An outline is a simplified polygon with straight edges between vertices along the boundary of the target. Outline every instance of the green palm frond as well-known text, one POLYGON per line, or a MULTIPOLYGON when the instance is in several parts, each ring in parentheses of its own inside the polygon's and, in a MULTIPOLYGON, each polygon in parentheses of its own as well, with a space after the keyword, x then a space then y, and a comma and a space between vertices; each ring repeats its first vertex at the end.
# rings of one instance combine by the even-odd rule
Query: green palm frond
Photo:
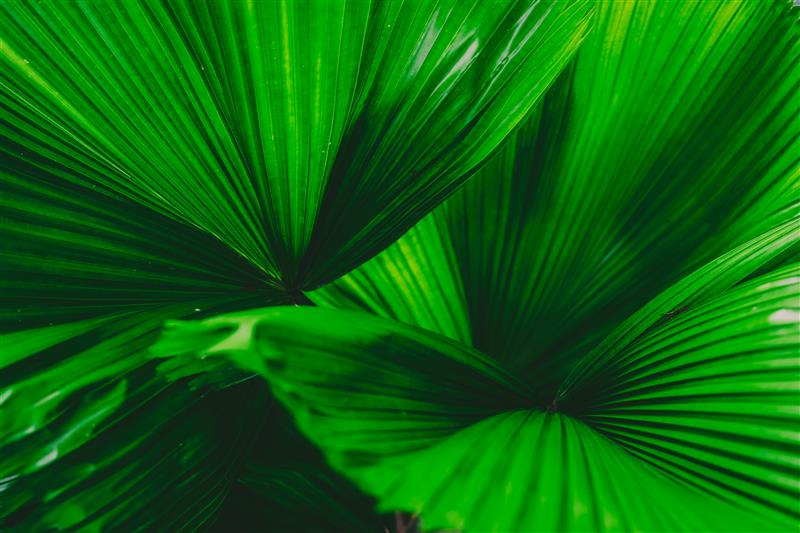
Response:
POLYGON ((582 47, 578 57, 519 130, 465 187, 378 257, 340 279, 308 295, 318 305, 365 310, 430 329, 468 343, 538 381, 548 396, 564 376, 570 363, 592 342, 598 342, 615 324, 696 267, 771 227, 800 213, 799 106, 791 100, 800 88, 798 34, 796 25, 781 4, 689 2, 612 2, 599 5, 595 30, 582 47))
POLYGON ((487 357, 435 332, 366 314, 308 307, 262 309, 208 319, 202 323, 174 324, 156 350, 162 356, 178 355, 181 337, 203 357, 228 359, 265 377, 305 434, 324 451, 330 463, 377 497, 383 510, 399 509, 422 514, 425 529, 453 528, 474 531, 708 531, 784 531, 799 519, 796 507, 799 412, 796 407, 800 319, 800 263, 750 276, 798 243, 782 226, 752 240, 681 280, 620 326, 575 368, 574 375, 548 405, 539 404, 536 382, 523 382, 487 357), (676 317, 652 312, 691 298, 692 309, 676 317), (216 332, 199 349, 182 330, 216 332), (699 283, 712 275, 714 281, 698 290, 699 283))
POLYGON ((790 2, 706 1, 457 0, 7 1, 0 2, 0 136, 0 527, 16 530, 186 530, 377 531, 390 528, 394 512, 410 513, 425 531, 787 531, 800 524, 798 378, 800 374, 800 149, 800 27, 790 2))
POLYGON ((4 134, 21 146, 11 154, 26 160, 25 151, 46 155, 48 160, 76 173, 71 180, 103 187, 215 236, 268 274, 274 282, 294 290, 337 277, 393 241, 465 179, 515 127, 577 49, 587 29, 592 6, 579 2, 484 4, 452 2, 142 2, 34 3, 3 2, 4 35, 2 88, 9 119, 4 134))
MULTIPOLYGON (((472 5, 459 2, 22 2, 0 2, 2 25, 0 93, 2 104, 2 324, 4 352, 0 380, 4 418, 0 442, 4 489, 0 507, 8 525, 29 528, 68 527, 191 527, 209 520, 227 491, 228 469, 244 455, 240 428, 220 433, 198 413, 221 413, 251 385, 213 393, 245 378, 237 369, 222 366, 203 376, 195 376, 198 365, 188 358, 156 368, 146 352, 164 321, 304 300, 297 290, 337 277, 391 243, 472 174, 528 112, 574 54, 588 30, 593 6, 576 1, 472 5), (183 452, 168 451, 189 440, 183 452), (130 444, 116 444, 129 431, 130 444)), ((241 412, 246 427, 259 413, 241 412)))
MULTIPOLYGON (((284 303, 289 300, 264 285, 264 274, 212 237, 117 196, 66 183, 55 174, 17 163, 14 174, 3 174, 1 202, 4 216, 0 231, 3 310, 0 367, 0 429, 1 469, 4 487, 0 507, 10 526, 28 529, 71 526, 83 523, 114 529, 136 522, 147 528, 173 520, 175 507, 185 507, 184 523, 205 522, 227 489, 219 480, 227 479, 242 430, 235 425, 219 428, 207 422, 208 415, 233 403, 245 393, 237 391, 214 394, 216 406, 207 402, 197 405, 201 395, 242 379, 241 373, 230 369, 174 384, 156 373, 147 351, 166 319, 207 315, 271 302, 284 303), (181 485, 184 479, 205 479, 189 491, 168 491, 165 487, 181 485), (193 469, 206 472, 206 478, 185 474, 193 469), (145 507, 152 511, 150 515, 136 514, 145 507)), ((225 422, 247 426, 251 413, 243 412, 225 422)))
POLYGON ((199 350, 207 356, 221 356, 265 377, 308 437, 320 446, 332 465, 379 499, 380 509, 420 513, 425 530, 506 531, 783 531, 797 523, 798 431, 797 391, 800 293, 796 260, 800 214, 798 171, 797 28, 788 6, 780 3, 638 3, 600 4, 594 30, 579 53, 522 127, 466 186, 384 252, 344 277, 308 294, 314 302, 328 308, 257 310, 169 330, 165 338, 179 347, 182 328, 211 328, 220 321, 232 321, 219 338, 199 350))

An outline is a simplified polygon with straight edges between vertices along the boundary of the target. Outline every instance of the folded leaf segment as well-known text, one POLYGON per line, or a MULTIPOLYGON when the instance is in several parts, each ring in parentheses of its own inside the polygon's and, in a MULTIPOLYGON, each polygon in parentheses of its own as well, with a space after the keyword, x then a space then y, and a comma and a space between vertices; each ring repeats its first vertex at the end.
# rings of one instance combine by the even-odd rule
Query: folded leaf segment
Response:
POLYGON ((0 364, 0 514, 10 528, 176 529, 197 527, 212 519, 260 429, 264 411, 240 407, 265 405, 263 385, 240 383, 247 375, 227 365, 209 369, 188 357, 157 367, 146 350, 166 319, 199 318, 229 311, 304 301, 298 291, 334 279, 386 247, 464 182, 528 113, 573 55, 588 31, 593 5, 575 1, 475 3, 447 1, 104 2, 9 1, 0 3, 0 94, 2 147, 0 254, 2 357, 0 364))
POLYGON ((377 498, 381 509, 420 513, 425 530, 505 531, 786 531, 798 523, 800 412, 797 407, 800 329, 800 265, 796 261, 798 249, 798 48, 796 19, 787 3, 716 2, 610 2, 599 5, 594 33, 527 121, 467 185, 385 251, 347 275, 307 295, 322 308, 273 308, 217 317, 197 325, 173 324, 164 337, 177 347, 187 328, 228 328, 195 352, 212 359, 222 356, 264 376, 306 435, 323 450, 330 464, 377 498))
MULTIPOLYGON (((788 3, 726 2, 282 2, 8 3, 0 4, 4 21, 0 98, 3 108, 2 238, 3 326, 11 355, 0 367, 0 404, 7 412, 0 435, 0 501, 11 525, 26 527, 198 527, 212 518, 257 436, 262 413, 240 406, 265 404, 264 389, 247 377, 258 372, 332 466, 377 500, 381 509, 421 513, 423 528, 474 531, 784 531, 798 521, 798 434, 798 242, 798 26, 788 3), (210 317, 200 322, 171 322, 153 356, 147 348, 165 319, 210 317), (322 308, 263 307, 303 301, 300 291, 322 308), (573 61, 594 10, 594 29, 573 61)), ((250 488, 275 496, 318 484, 309 473, 248 462, 243 478, 250 488)))

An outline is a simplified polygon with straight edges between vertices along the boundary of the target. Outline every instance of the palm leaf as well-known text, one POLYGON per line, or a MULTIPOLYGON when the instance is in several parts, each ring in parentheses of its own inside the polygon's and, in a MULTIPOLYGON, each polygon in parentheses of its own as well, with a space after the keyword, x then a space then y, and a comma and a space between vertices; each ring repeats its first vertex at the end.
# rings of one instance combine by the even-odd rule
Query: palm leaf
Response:
POLYGON ((617 329, 578 368, 554 402, 536 405, 536 384, 522 383, 487 357, 439 334, 370 315, 308 307, 266 309, 211 318, 200 323, 174 324, 156 350, 164 356, 182 353, 180 342, 204 357, 229 359, 266 377, 279 399, 290 409, 302 431, 322 449, 331 464, 379 500, 379 509, 421 513, 424 529, 452 528, 467 531, 616 531, 647 530, 784 531, 796 522, 798 440, 796 399, 798 317, 800 264, 777 266, 775 259, 796 248, 797 236, 782 225, 744 244, 680 281, 617 329), (642 320, 677 297, 693 297, 693 308, 678 316, 663 315, 648 327, 642 320), (710 276, 719 281, 698 294, 699 282, 710 276), (203 329, 209 333, 202 347, 193 339, 203 329))
POLYGON ((568 63, 588 29, 591 5, 577 2, 515 2, 497 6, 446 2, 11 2, 0 3, 4 32, 0 46, 0 101, 3 107, 2 136, 2 328, 9 351, 0 374, 0 394, 5 412, 0 442, 5 489, 0 507, 9 525, 27 528, 194 527, 212 518, 252 437, 242 438, 256 412, 246 412, 223 432, 202 419, 226 411, 240 392, 210 393, 244 378, 240 371, 221 365, 202 377, 191 357, 156 366, 146 351, 164 320, 302 300, 296 289, 335 278, 389 244, 467 178, 498 146, 568 63), (174 448, 191 440, 182 454, 174 448))
POLYGON ((251 413, 243 412, 218 424, 207 424, 210 415, 253 393, 242 390, 212 394, 213 401, 198 402, 202 396, 241 379, 242 373, 231 369, 175 382, 182 366, 174 364, 172 376, 159 375, 147 351, 166 319, 217 313, 267 302, 288 301, 264 287, 264 274, 212 237, 110 193, 70 184, 55 174, 17 163, 13 175, 3 173, 1 202, 5 221, 0 229, 3 308, 1 316, 3 356, 0 365, 0 400, 4 414, 0 423, 0 476, 3 480, 2 513, 7 526, 24 529, 88 527, 179 527, 205 523, 219 504, 238 458, 234 451, 249 429, 251 413))
POLYGON ((599 4, 596 27, 574 61, 523 125, 464 188, 382 254, 341 279, 308 294, 317 305, 365 310, 430 329, 470 344, 538 382, 550 397, 574 360, 611 330, 619 321, 694 268, 798 213, 800 110, 792 96, 800 90, 798 30, 788 6, 782 3, 652 2, 609 2, 599 4))
MULTIPOLYGON (((504 409, 509 404, 526 405, 526 388, 482 354, 434 333, 370 315, 307 307, 275 307, 250 310, 194 322, 169 322, 160 342, 151 348, 159 357, 180 358, 185 354, 201 355, 207 365, 215 365, 215 359, 228 358, 246 370, 264 375, 279 372, 287 387, 273 386, 273 393, 288 406, 303 428, 312 427, 332 447, 348 450, 354 446, 366 457, 418 448, 439 440, 458 429, 504 409), (333 416, 317 417, 324 412, 333 416), (348 414, 341 417, 339 408, 348 414)), ((334 461, 338 464, 356 458, 349 452, 334 461)))
POLYGON ((21 145, 21 154, 45 152, 48 158, 75 171, 75 181, 102 186, 216 236, 269 275, 272 282, 293 290, 337 277, 393 241, 463 181, 519 122, 575 51, 587 29, 591 6, 575 2, 480 4, 453 2, 293 2, 3 3, 4 35, 2 88, 9 119, 3 134, 21 145))
POLYGON ((425 529, 452 528, 470 531, 635 530, 781 531, 797 523, 797 360, 796 268, 798 210, 797 137, 797 33, 794 19, 785 3, 604 3, 599 10, 596 32, 526 124, 465 188, 388 250, 354 272, 310 295, 317 303, 374 313, 412 324, 407 330, 391 322, 317 309, 263 311, 207 321, 242 321, 201 353, 224 353, 265 376, 305 433, 322 448, 331 464, 378 498, 381 508, 421 512, 425 529), (450 339, 484 351, 485 376, 468 378, 455 366, 450 339), (461 405, 460 395, 492 375, 498 389, 474 391, 471 405, 461 405), (428 367, 438 363, 443 382, 430 384, 428 367), (485 408, 489 393, 504 404, 485 408))
POLYGON ((260 402, 264 391, 227 361, 263 375, 332 465, 378 499, 383 509, 423 512, 424 527, 487 530, 785 529, 797 519, 797 415, 790 392, 797 372, 793 251, 797 208, 797 26, 785 3, 607 3, 599 5, 596 31, 542 104, 534 108, 585 36, 592 7, 588 3, 334 2, 0 3, 5 31, 0 49, 3 152, 3 328, 11 356, 0 370, 0 402, 10 414, 0 434, 3 525, 18 528, 194 528, 208 525, 246 461, 246 483, 293 513, 312 502, 334 510, 340 502, 323 491, 345 486, 328 474, 246 460, 262 412, 238 407, 260 402), (532 109, 531 119, 465 189, 376 260, 311 298, 339 307, 364 309, 408 323, 322 309, 256 309, 194 323, 174 323, 157 348, 164 361, 153 361, 147 349, 162 321, 303 300, 299 292, 335 279, 382 250, 448 196, 489 158, 532 109), (623 324, 620 320, 680 279, 623 324), (659 495, 640 498, 642 482, 659 495), (732 250, 686 278, 693 268, 732 250))
POLYGON ((182 529, 208 524, 225 497, 241 463, 243 451, 252 440, 252 420, 259 412, 238 409, 242 402, 258 402, 265 392, 250 385, 217 394, 214 390, 242 380, 243 373, 229 367, 217 373, 192 377, 191 365, 173 364, 168 375, 159 374, 147 351, 165 320, 289 301, 265 284, 266 275, 214 238, 109 192, 69 183, 58 169, 41 170, 16 160, 13 175, 2 174, 2 289, 4 305, 1 315, 3 356, 0 362, 0 403, 3 409, 0 435, 3 527, 25 530, 72 527, 106 529, 182 529))
POLYGON ((616 346, 613 353, 605 353, 606 362, 592 361, 597 376, 588 371, 564 393, 563 402, 594 427, 613 438, 634 455, 707 492, 735 502, 740 509, 752 509, 755 514, 783 514, 795 520, 800 519, 797 507, 797 458, 800 454, 797 409, 797 373, 800 369, 797 347, 800 336, 800 308, 799 263, 753 279, 654 327, 628 344, 616 346))

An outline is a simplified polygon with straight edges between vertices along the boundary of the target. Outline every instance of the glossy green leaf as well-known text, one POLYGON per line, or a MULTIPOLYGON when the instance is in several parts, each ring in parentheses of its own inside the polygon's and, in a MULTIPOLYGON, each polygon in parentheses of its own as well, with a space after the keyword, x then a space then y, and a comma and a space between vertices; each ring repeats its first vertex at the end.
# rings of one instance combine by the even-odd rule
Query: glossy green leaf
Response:
POLYGON ((640 335, 603 353, 563 394, 561 405, 616 441, 634 455, 711 494, 733 501, 739 508, 763 515, 774 514, 800 520, 797 503, 800 492, 797 481, 800 470, 800 411, 797 404, 800 369, 800 264, 795 263, 724 292, 714 299, 672 315, 640 335))
MULTIPOLYGON (((208 473, 231 463, 237 432, 219 437, 212 426, 198 428, 194 446, 184 454, 165 451, 188 438, 200 415, 180 420, 207 386, 220 387, 243 377, 219 366, 211 371, 191 358, 174 359, 156 369, 145 349, 164 320, 302 300, 296 289, 337 277, 386 246, 461 184, 514 128, 573 55, 589 27, 591 3, 571 1, 488 4, 453 2, 306 2, 302 1, 234 2, 27 2, 11 0, 0 3, 0 104, 3 109, 0 252, 0 326, 5 335, 0 375, 0 394, 5 412, 0 435, 4 492, 0 507, 9 524, 30 528, 115 528, 185 526, 208 521, 228 486, 208 473), (183 498, 195 498, 184 514, 164 515, 183 498), (147 484, 160 484, 176 497, 163 497, 147 484), (128 427, 130 445, 118 446, 128 427), (146 429, 130 420, 151 420, 146 429), (172 431, 161 443, 156 433, 172 431), (138 460, 142 473, 131 476, 138 460)), ((213 412, 226 406, 224 396, 196 408, 213 412)))
MULTIPOLYGON (((5 219, 0 231, 3 306, 0 321, 6 334, 0 334, 0 527, 21 530, 78 528, 92 530, 178 530, 212 526, 239 477, 266 411, 265 391, 252 384, 238 385, 229 391, 215 392, 247 376, 230 366, 211 369, 192 360, 153 361, 148 350, 165 320, 288 301, 266 285, 264 273, 199 230, 177 224, 151 210, 107 192, 69 185, 57 175, 18 166, 19 176, 3 175, 1 201, 5 219)), ((260 505, 274 505, 266 514, 267 523, 277 514, 290 521, 293 516, 273 503, 288 498, 298 487, 276 486, 260 505)), ((288 473, 286 449, 274 446, 259 451, 288 473)), ((329 475, 322 461, 316 461, 320 477, 309 477, 303 489, 329 475)), ((289 509, 299 516, 309 511, 297 506, 289 509)))
POLYGON ((164 363, 188 353, 212 363, 215 359, 228 358, 245 370, 275 377, 273 393, 288 406, 303 429, 311 428, 328 446, 327 452, 337 454, 333 464, 357 461, 430 445, 456 430, 512 405, 526 406, 526 388, 483 355, 445 337, 396 322, 360 313, 351 313, 308 307, 276 307, 251 310, 210 318, 200 322, 169 322, 162 338, 152 349, 157 356, 169 357, 164 363))
MULTIPOLYGON (((151 398, 139 398, 140 403, 118 424, 82 416, 85 426, 72 428, 79 434, 92 424, 92 440, 65 456, 56 458, 53 452, 40 460, 33 472, 3 478, 3 527, 16 531, 61 530, 194 530, 207 525, 221 504, 238 472, 242 448, 252 441, 253 412, 236 409, 244 402, 257 402, 265 397, 263 388, 250 386, 212 393, 207 400, 200 401, 176 388, 160 391, 151 398)), ((29 441, 14 447, 4 446, 3 466, 19 455, 20 450, 33 446, 29 441)), ((55 433, 64 426, 53 424, 55 433)), ((83 403, 94 399, 88 393, 83 403)))
POLYGON ((6 29, 3 39, 2 100, 8 119, 2 134, 20 146, 12 154, 21 160, 60 165, 75 171, 71 179, 82 184, 106 188, 215 236, 270 276, 271 282, 292 291, 333 279, 387 246, 463 182, 525 115, 573 55, 587 31, 593 5, 575 1, 481 3, 446 1, 280 2, 5 2, 0 6, 6 29))
MULTIPOLYGON (((332 465, 379 501, 382 509, 422 513, 424 527, 473 531, 598 530, 787 530, 798 523, 797 276, 798 152, 798 26, 787 2, 462 2, 454 1, 252 2, 20 2, 1 2, 0 101, 3 110, 0 251, 3 360, 0 364, 0 434, 0 527, 15 529, 193 529, 209 527, 230 488, 248 484, 261 511, 299 513, 308 506, 330 512, 328 529, 352 530, 377 523, 345 505, 370 503, 315 461, 289 466, 272 443, 258 449, 265 393, 248 373, 259 372, 332 465), (351 312, 263 306, 306 301, 301 292, 334 279, 375 255, 420 220, 392 249, 311 297, 332 306, 367 310, 411 325, 351 312), (256 309, 194 322, 172 322, 153 356, 147 349, 165 319, 205 317, 242 308, 256 309), (542 103, 537 104, 576 51, 597 8, 596 30, 542 103), (489 159, 477 177, 429 218, 422 219, 489 159)), ((229 506, 218 524, 235 525, 229 506)))
POLYGON ((772 522, 748 514, 728 503, 674 479, 630 454, 582 422, 566 416, 535 411, 515 411, 494 416, 459 432, 437 446, 401 457, 390 458, 378 468, 359 468, 354 475, 363 485, 381 494, 384 508, 406 508, 421 511, 423 528, 427 531, 532 532, 576 531, 785 531, 786 523, 772 522))
MULTIPOLYGON (((243 411, 234 416, 219 416, 242 401, 242 392, 215 393, 207 400, 200 400, 215 389, 242 380, 242 373, 231 368, 171 383, 171 379, 158 372, 147 351, 165 319, 191 314, 194 303, 146 308, 85 321, 38 328, 0 336, 0 343, 12 356, 0 367, 0 404, 4 415, 0 419, 0 497, 4 527, 23 530, 76 527, 98 529, 170 527, 179 528, 210 519, 234 476, 228 472, 239 459, 238 448, 255 412, 243 411), (18 340, 38 338, 38 346, 18 340), (208 423, 216 415, 221 424, 208 423)), ((215 305, 218 311, 230 306, 215 305)))
POLYGON ((437 332, 471 346, 473 323, 470 319, 469 308, 455 250, 449 235, 449 230, 443 223, 437 212, 421 221, 389 248, 365 264, 334 282, 307 294, 317 306, 365 311, 437 332))
MULTIPOLYGON (((184 506, 184 523, 203 522, 213 515, 214 501, 226 490, 223 473, 235 456, 227 455, 237 440, 233 425, 218 429, 215 425, 196 426, 213 412, 214 401, 192 407, 211 388, 204 378, 172 385, 157 374, 146 350, 166 318, 191 314, 191 304, 152 306, 75 323, 68 323, 9 334, 0 338, 0 343, 12 353, 0 370, 0 397, 4 416, 0 418, 0 477, 3 481, 2 502, 4 526, 23 530, 70 527, 113 528, 140 522, 146 527, 171 521, 177 516, 170 507, 184 506), (209 475, 214 481, 185 485, 187 479, 206 479, 209 475), (16 342, 26 337, 39 339, 39 344, 16 342)), ((232 371, 227 377, 218 374, 219 382, 240 380, 241 373, 232 371)), ((230 424, 246 423, 249 412, 229 420, 230 424)))
POLYGON ((787 2, 599 2, 596 26, 576 58, 525 123, 465 187, 383 253, 346 276, 309 294, 315 303, 329 307, 365 310, 436 331, 470 344, 537 382, 545 396, 551 396, 573 362, 624 318, 695 267, 800 213, 800 107, 794 97, 800 89, 798 26, 787 2))
POLYGON ((800 218, 796 217, 739 246, 705 265, 666 290, 621 324, 590 353, 585 356, 572 370, 559 389, 558 399, 563 400, 567 395, 578 396, 572 389, 589 379, 596 382, 601 374, 613 369, 608 354, 638 340, 642 335, 692 308, 706 304, 747 279, 770 272, 794 261, 800 248, 797 230, 800 218))
POLYGON ((473 531, 784 531, 800 519, 797 512, 800 409, 796 407, 800 333, 800 264, 773 267, 775 259, 797 244, 797 235, 783 226, 752 240, 679 282, 616 330, 587 360, 587 367, 556 400, 544 406, 533 397, 534 389, 520 384, 489 358, 426 330, 362 314, 316 308, 273 308, 207 319, 200 323, 175 324, 165 335, 163 355, 180 354, 178 339, 203 358, 225 357, 264 376, 295 418, 302 431, 322 449, 330 463, 378 499, 381 510, 397 509, 421 514, 425 530, 444 528, 473 531), (630 328, 677 295, 696 298, 688 311, 665 315, 638 333, 630 328), (194 338, 203 329, 217 333, 200 348, 194 338), (714 277, 702 299, 698 294, 701 279, 714 277))
POLYGON ((66 180, 73 176, 55 168, 44 170, 4 158, 15 173, 0 173, 0 207, 3 213, 3 223, 0 227, 0 288, 4 304, 0 313, 3 331, 9 331, 56 324, 180 302, 195 303, 189 308, 200 314, 215 302, 241 300, 285 302, 286 298, 269 289, 264 273, 212 237, 195 228, 176 223, 155 212, 102 189, 72 185, 66 180))
POLYGON ((0 207, 3 213, 0 235, 0 289, 3 304, 0 313, 0 410, 0 472, 3 527, 26 530, 74 527, 101 529, 128 527, 182 527, 207 522, 227 490, 228 470, 239 460, 236 450, 251 413, 244 412, 218 426, 206 423, 209 414, 223 409, 242 393, 221 393, 201 402, 202 395, 242 379, 242 372, 231 370, 175 381, 193 373, 176 363, 170 376, 159 374, 147 351, 165 320, 288 301, 265 286, 265 274, 203 231, 183 225, 106 190, 69 183, 70 171, 57 167, 42 169, 16 161, 0 177, 0 207))

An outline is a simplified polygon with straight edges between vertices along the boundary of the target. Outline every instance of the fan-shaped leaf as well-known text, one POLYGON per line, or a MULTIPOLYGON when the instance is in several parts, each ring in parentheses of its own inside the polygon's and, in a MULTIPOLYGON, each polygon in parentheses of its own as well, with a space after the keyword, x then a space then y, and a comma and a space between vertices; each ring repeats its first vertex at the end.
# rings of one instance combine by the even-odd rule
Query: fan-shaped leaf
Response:
POLYGON ((241 373, 228 368, 225 373, 185 379, 172 385, 157 371, 146 350, 165 318, 184 315, 192 310, 173 305, 104 317, 100 320, 53 326, 58 332, 52 337, 48 327, 11 334, 41 337, 43 341, 38 348, 12 343, 15 354, 25 356, 0 370, 0 402, 3 412, 0 425, 0 502, 4 527, 23 530, 78 528, 110 529, 129 528, 180 528, 200 525, 212 518, 234 477, 240 449, 247 441, 255 412, 245 411, 232 416, 233 406, 245 401, 257 402, 254 391, 227 391, 199 401, 215 388, 241 380, 241 373))
POLYGON ((1 7, 6 29, 3 45, 2 98, 9 117, 2 134, 20 145, 15 157, 35 161, 34 153, 75 171, 74 181, 101 186, 211 233, 270 275, 272 281, 291 290, 333 279, 388 245, 446 196, 489 155, 532 106, 576 50, 587 29, 592 5, 571 0, 548 2, 465 3, 446 0, 433 2, 80 2, 54 3, 4 2, 1 7))
MULTIPOLYGON (((0 3, 4 31, 0 45, 0 101, 3 107, 2 246, 2 326, 10 353, 2 362, 2 397, 9 414, 0 439, 13 502, 1 507, 12 522, 31 527, 118 527, 154 500, 156 492, 133 498, 155 480, 150 469, 169 446, 188 437, 189 419, 149 452, 154 438, 197 399, 183 378, 193 376, 199 367, 193 359, 172 360, 157 376, 143 351, 163 319, 289 301, 296 288, 332 279, 387 245, 462 182, 497 146, 545 90, 577 48, 587 29, 592 5, 573 1, 486 4, 453 2, 11 2, 0 3), (111 446, 123 433, 119 421, 137 432, 136 416, 153 424, 123 452, 111 446), (73 464, 100 464, 104 473, 63 482, 73 464), (132 461, 137 456, 146 472, 131 478, 132 461)), ((186 471, 208 467, 211 456, 231 441, 202 441, 213 430, 198 428, 197 447, 187 454, 186 471)), ((219 490, 190 487, 197 509, 214 507, 226 484, 219 490)), ((166 518, 154 510, 142 528, 166 518)), ((162 463, 165 479, 175 471, 162 463)))
POLYGON ((532 378, 551 394, 577 357, 605 336, 620 320, 697 266, 798 214, 800 107, 794 95, 800 90, 798 26, 787 2, 604 2, 598 4, 597 25, 575 60, 524 125, 461 191, 382 254, 341 279, 308 295, 319 305, 366 310, 427 328, 467 342, 532 378))
POLYGON ((295 416, 300 428, 324 451, 331 464, 379 499, 381 508, 420 512, 426 529, 454 528, 466 531, 584 531, 649 530, 782 531, 796 521, 798 445, 797 372, 799 266, 772 266, 798 243, 796 233, 786 224, 746 243, 678 283, 619 328, 589 356, 568 389, 545 409, 488 359, 433 334, 385 320, 319 308, 279 308, 209 319, 202 324, 213 330, 226 321, 235 324, 198 353, 208 356, 223 353, 263 375, 295 416), (642 321, 679 296, 698 306, 680 315, 667 315, 641 330, 642 321), (421 347, 410 339, 426 339, 423 358, 421 347), (428 376, 437 373, 441 380, 433 384, 428 376), (497 414, 527 408, 534 411, 497 414))
POLYGON ((487 532, 526 531, 782 531, 786 524, 749 515, 729 504, 668 476, 632 455, 582 422, 563 415, 531 411, 516 411, 495 416, 462 430, 438 445, 420 452, 389 459, 378 468, 354 469, 353 476, 375 493, 380 494, 383 507, 413 509, 422 513, 422 525, 427 532, 445 529, 487 532))
POLYGON ((63 168, 39 169, 18 162, 0 178, 0 203, 4 218, 0 228, 0 287, 2 293, 0 379, 0 479, 4 480, 0 500, 4 525, 26 529, 78 527, 115 528, 139 523, 144 527, 182 526, 208 521, 224 493, 239 442, 250 413, 229 419, 229 425, 195 425, 242 393, 226 393, 223 398, 197 403, 205 392, 241 379, 242 373, 230 370, 169 385, 180 375, 192 375, 176 364, 170 376, 158 375, 146 349, 155 340, 164 320, 287 301, 264 286, 265 275, 203 231, 175 223, 168 218, 104 190, 71 185, 63 168), (185 507, 185 513, 174 513, 174 506, 185 507))
POLYGON ((303 429, 313 431, 331 450, 341 450, 343 454, 332 460, 335 464, 418 448, 439 440, 458 429, 511 405, 525 405, 525 388, 481 354, 441 336, 410 326, 360 313, 351 313, 308 307, 277 307, 245 311, 208 319, 201 322, 170 322, 161 341, 152 348, 155 354, 172 358, 188 353, 214 364, 214 359, 229 358, 246 370, 274 377, 273 393, 287 405, 303 429), (203 339, 202 346, 197 343, 198 335, 203 339))
POLYGON ((695 307, 670 316, 640 335, 601 353, 562 394, 561 404, 638 456, 711 493, 736 502, 738 507, 762 514, 782 514, 800 520, 797 504, 800 493, 796 482, 800 473, 800 412, 797 407, 800 367, 800 263, 756 278, 695 307))

